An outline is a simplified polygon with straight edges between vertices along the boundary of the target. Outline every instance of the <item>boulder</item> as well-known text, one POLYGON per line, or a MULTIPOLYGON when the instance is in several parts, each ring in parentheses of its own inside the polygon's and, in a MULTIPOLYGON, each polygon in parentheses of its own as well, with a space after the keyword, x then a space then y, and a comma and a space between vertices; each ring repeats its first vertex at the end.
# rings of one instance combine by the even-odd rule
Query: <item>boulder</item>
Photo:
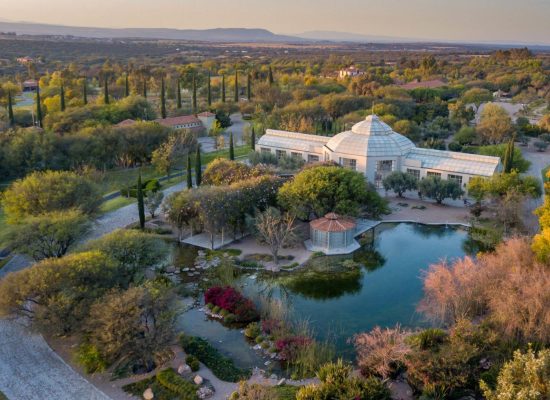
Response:
POLYGON ((176 271, 176 267, 173 265, 171 265, 166 267, 166 272, 169 273, 175 273, 176 271))
POLYGON ((151 388, 147 388, 144 392, 143 395, 143 399, 146 400, 150 400, 154 399, 154 394, 151 388))
POLYGON ((276 385, 279 386, 281 386, 285 384, 286 382, 286 380, 287 379, 283 378, 279 380, 276 385))
POLYGON ((197 385, 201 385, 203 383, 203 379, 200 375, 196 375, 193 380, 193 382, 197 385))
POLYGON ((206 399, 210 397, 214 394, 214 391, 211 389, 207 387, 201 387, 201 388, 196 391, 198 392, 196 392, 199 399, 206 399))
POLYGON ((183 375, 187 374, 191 372, 191 368, 186 364, 180 364, 177 370, 178 374, 183 375))

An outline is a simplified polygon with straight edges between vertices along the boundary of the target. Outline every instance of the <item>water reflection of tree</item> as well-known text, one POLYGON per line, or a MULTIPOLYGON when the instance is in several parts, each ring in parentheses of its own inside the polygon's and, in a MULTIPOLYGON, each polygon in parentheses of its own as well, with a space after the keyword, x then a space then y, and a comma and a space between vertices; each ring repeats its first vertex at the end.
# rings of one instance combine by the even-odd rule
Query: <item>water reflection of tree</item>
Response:
POLYGON ((345 295, 349 295, 359 293, 363 287, 361 281, 363 274, 360 268, 355 268, 354 270, 337 273, 326 273, 306 272, 287 277, 280 280, 280 285, 293 293, 298 294, 308 299, 323 300, 338 298, 345 295))

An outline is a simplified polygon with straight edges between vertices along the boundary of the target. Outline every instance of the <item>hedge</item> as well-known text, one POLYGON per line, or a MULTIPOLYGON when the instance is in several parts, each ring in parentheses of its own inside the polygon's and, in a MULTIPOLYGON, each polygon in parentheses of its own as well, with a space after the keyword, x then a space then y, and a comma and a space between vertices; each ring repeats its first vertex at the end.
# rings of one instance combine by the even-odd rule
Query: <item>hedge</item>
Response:
POLYGON ((159 383, 167 389, 179 395, 181 400, 198 400, 197 392, 196 386, 182 378, 172 369, 166 369, 157 373, 156 377, 159 383))
POLYGON ((198 337, 193 337, 184 335, 180 335, 180 342, 181 346, 188 355, 192 355, 196 357, 212 371, 215 376, 224 381, 231 382, 238 382, 242 380, 247 379, 251 376, 251 371, 249 370, 239 368, 235 366, 232 360, 224 356, 216 349, 205 340, 198 337))
MULTIPOLYGON (((145 196, 149 191, 156 193, 162 187, 157 179, 150 179, 142 182, 142 188, 145 196)), ((120 196, 128 197, 137 198, 137 183, 136 185, 120 188, 120 196)))

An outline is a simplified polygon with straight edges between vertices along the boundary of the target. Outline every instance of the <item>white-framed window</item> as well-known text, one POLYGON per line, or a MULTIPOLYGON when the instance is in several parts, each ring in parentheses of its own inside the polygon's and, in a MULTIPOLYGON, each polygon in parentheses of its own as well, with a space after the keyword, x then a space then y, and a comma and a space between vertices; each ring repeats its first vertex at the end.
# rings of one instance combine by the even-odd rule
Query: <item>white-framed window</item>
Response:
POLYGON ((308 157, 308 162, 310 163, 319 162, 319 157, 320 156, 316 155, 309 154, 308 157))
POLYGON ((432 177, 430 176, 441 178, 441 173, 430 171, 428 171, 427 174, 428 177, 432 177))
POLYGON ((284 150, 276 150, 276 153, 277 159, 281 159, 281 158, 286 156, 286 151, 284 150))
POLYGON ((377 161, 377 171, 380 172, 392 172, 394 163, 393 160, 380 160, 382 161, 377 161))
POLYGON ((462 187, 463 177, 460 175, 448 174, 448 175, 447 179, 450 181, 454 181, 458 183, 460 187, 462 187))
POLYGON ((269 148, 262 147, 260 150, 262 154, 269 154, 271 153, 271 149, 269 148))
POLYGON ((412 169, 408 168, 407 170, 407 174, 409 174, 415 177, 415 179, 420 180, 420 170, 416 169, 412 169))
POLYGON ((296 152, 291 152, 291 157, 293 158, 297 158, 301 159, 302 157, 302 153, 296 152))
POLYGON ((347 168, 352 170, 356 170, 357 165, 357 161, 355 159, 351 159, 345 158, 340 157, 339 162, 344 168, 347 168))

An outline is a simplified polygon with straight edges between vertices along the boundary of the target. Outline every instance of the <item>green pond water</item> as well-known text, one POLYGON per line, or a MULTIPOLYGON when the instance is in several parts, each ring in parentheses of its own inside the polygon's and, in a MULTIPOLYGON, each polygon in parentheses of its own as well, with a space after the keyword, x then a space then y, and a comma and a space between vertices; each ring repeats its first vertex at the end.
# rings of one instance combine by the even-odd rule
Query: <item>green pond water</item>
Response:
MULTIPOLYGON (((276 274, 242 274, 236 282, 245 294, 253 298, 260 294, 264 296, 273 296, 282 300, 296 319, 308 321, 318 339, 329 339, 335 343, 338 353, 348 358, 353 358, 353 350, 348 341, 354 334, 370 330, 376 326, 391 327, 399 324, 405 327, 427 326, 428 322, 415 309, 422 296, 422 274, 430 265, 442 259, 450 260, 476 252, 469 239, 467 230, 456 227, 401 223, 379 225, 372 234, 366 235, 362 240, 364 247, 348 257, 319 257, 311 260, 309 266, 298 272, 276 274)), ((246 341, 238 329, 228 329, 216 321, 209 321, 199 310, 192 310, 182 315, 180 322, 182 328, 188 332, 209 339, 219 350, 235 359, 240 366, 253 366, 262 361, 246 341)))

